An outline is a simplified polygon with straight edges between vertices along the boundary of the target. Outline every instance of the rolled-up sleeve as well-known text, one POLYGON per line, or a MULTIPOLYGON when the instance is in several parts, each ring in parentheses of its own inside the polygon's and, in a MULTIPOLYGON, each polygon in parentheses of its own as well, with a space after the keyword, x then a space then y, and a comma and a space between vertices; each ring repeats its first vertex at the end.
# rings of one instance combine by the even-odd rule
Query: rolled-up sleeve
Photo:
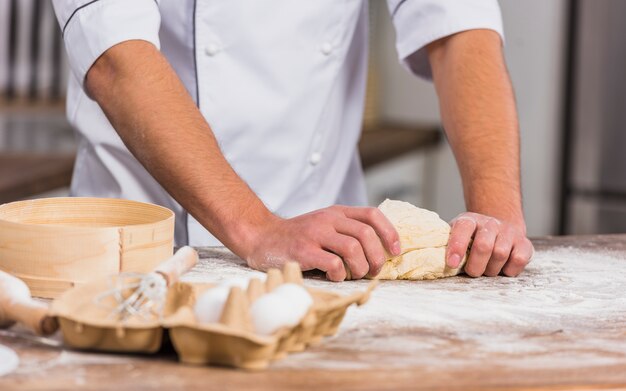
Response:
POLYGON ((85 76, 92 65, 106 50, 115 45, 128 40, 145 40, 160 48, 159 38, 160 16, 158 5, 155 0, 53 0, 54 9, 63 33, 63 37, 68 56, 70 68, 82 86, 85 76))
POLYGON ((427 54, 425 48, 428 44, 442 38, 459 32, 476 29, 489 29, 498 32, 504 41, 504 35, 500 10, 497 0, 388 0, 388 5, 396 31, 396 45, 400 60, 415 74, 430 79, 432 74, 427 54))

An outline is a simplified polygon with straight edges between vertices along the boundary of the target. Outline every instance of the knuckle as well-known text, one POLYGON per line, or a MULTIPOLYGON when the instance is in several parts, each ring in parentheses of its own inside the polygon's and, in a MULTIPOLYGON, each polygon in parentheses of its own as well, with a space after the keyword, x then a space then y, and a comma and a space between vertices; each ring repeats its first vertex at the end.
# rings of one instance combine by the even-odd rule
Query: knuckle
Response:
POLYGON ((530 240, 528 238, 524 237, 522 243, 523 248, 527 251, 524 251, 527 253, 529 258, 534 254, 535 250, 534 246, 530 240))
POLYGON ((362 225, 358 230, 358 236, 365 239, 371 239, 375 233, 372 227, 371 227, 367 225, 362 225))
POLYGON ((518 276, 521 271, 516 269, 510 268, 506 268, 503 270, 503 274, 508 277, 514 277, 518 276))
POLYGON ((337 272, 341 272, 344 267, 343 261, 337 257, 333 255, 327 262, 329 272, 330 271, 337 273, 337 272))
POLYGON ((352 240, 347 241, 346 246, 345 245, 347 255, 352 256, 358 255, 359 254, 361 250, 361 246, 359 242, 355 239, 350 239, 352 240))
POLYGON ((367 275, 369 271, 369 267, 367 263, 368 262, 354 262, 354 263, 350 265, 352 276, 355 279, 360 279, 367 275))
POLYGON ((389 227, 385 227, 381 229, 381 233, 384 237, 389 238, 395 241, 399 239, 399 235, 396 229, 391 226, 389 227))
POLYGON ((480 241, 475 241, 472 246, 472 251, 475 251, 480 254, 484 254, 488 253, 492 251, 492 246, 487 242, 483 240, 478 240, 480 241))
POLYGON ((448 244, 448 250, 449 254, 456 254, 460 255, 464 254, 467 249, 467 248, 462 242, 456 241, 448 244))
POLYGON ((380 271, 386 261, 387 260, 383 257, 380 257, 373 260, 370 266, 370 271, 374 271, 377 273, 380 271))
POLYGON ((382 247, 378 247, 372 251, 372 255, 368 258, 368 262, 370 266, 370 270, 377 270, 382 267, 382 266, 386 261, 386 256, 383 248, 382 247))
POLYGON ((491 231, 495 231, 499 230, 500 225, 499 221, 494 218, 488 218, 484 225, 486 229, 490 230, 491 231))
POLYGON ((454 226, 456 227, 463 228, 468 228, 475 227, 476 223, 475 220, 469 217, 465 216, 462 216, 457 218, 454 222, 454 226))
POLYGON ((471 277, 475 277, 474 278, 482 276, 485 271, 487 264, 487 260, 478 259, 472 256, 468 261, 464 269, 465 273, 471 277))
POLYGON ((378 218, 381 214, 380 210, 376 208, 370 207, 369 207, 365 209, 365 214, 368 219, 374 219, 378 218))
POLYGON ((510 252, 508 247, 495 247, 493 250, 492 254, 492 258, 498 261, 500 261, 508 259, 510 252))
POLYGON ((465 269, 465 273, 469 276, 475 278, 480 277, 482 273, 481 272, 481 271, 474 269, 476 268, 470 267, 466 267, 465 269))
POLYGON ((499 274, 499 270, 496 269, 498 268, 487 268, 484 273, 485 276, 491 277, 495 277, 499 274))
POLYGON ((511 260, 512 264, 516 265, 517 266, 523 267, 527 265, 529 260, 528 259, 528 258, 524 256, 516 255, 517 256, 513 256, 511 260))
POLYGON ((326 262, 326 268, 327 272, 326 273, 329 279, 333 281, 342 281, 345 277, 345 270, 342 261, 336 257, 332 257, 334 258, 329 258, 326 262))
POLYGON ((345 278, 342 276, 332 272, 333 271, 327 271, 326 274, 328 280, 335 282, 340 282, 344 280, 345 278))

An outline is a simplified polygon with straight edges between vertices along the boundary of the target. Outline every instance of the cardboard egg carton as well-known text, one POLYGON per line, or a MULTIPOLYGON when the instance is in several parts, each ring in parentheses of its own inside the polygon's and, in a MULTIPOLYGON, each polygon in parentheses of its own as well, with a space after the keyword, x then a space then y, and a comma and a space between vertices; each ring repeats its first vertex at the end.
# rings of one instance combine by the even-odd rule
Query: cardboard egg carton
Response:
POLYGON ((354 304, 363 305, 377 282, 372 282, 366 290, 345 296, 331 291, 307 288, 313 299, 313 306, 297 325, 280 329, 270 336, 257 335, 253 330, 249 313, 249 305, 263 294, 270 292, 283 283, 303 284, 302 274, 297 263, 287 263, 283 270, 270 269, 264 282, 259 279, 251 279, 246 289, 232 287, 218 323, 202 324, 197 322, 193 310, 196 299, 205 291, 216 285, 210 284, 175 283, 168 291, 162 318, 147 320, 134 315, 121 321, 111 316, 105 305, 93 306, 93 297, 107 289, 107 281, 102 281, 75 288, 65 294, 53 303, 52 312, 58 319, 66 343, 74 348, 108 351, 154 353, 160 349, 164 329, 168 330, 172 342, 180 360, 185 363, 203 365, 223 365, 248 369, 264 369, 274 360, 282 358, 292 352, 304 351, 308 346, 319 343, 322 338, 336 334, 348 307, 354 304))

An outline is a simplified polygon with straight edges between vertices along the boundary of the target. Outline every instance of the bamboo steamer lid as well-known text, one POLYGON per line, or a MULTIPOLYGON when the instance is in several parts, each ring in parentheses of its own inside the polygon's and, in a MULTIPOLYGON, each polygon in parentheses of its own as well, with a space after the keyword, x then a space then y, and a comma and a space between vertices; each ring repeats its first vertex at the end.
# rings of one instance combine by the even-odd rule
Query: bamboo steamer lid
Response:
POLYGON ((35 297, 55 298, 68 289, 92 279, 122 272, 148 272, 173 254, 174 213, 165 207, 133 201, 116 199, 61 197, 12 202, 0 206, 0 269, 12 274, 26 282, 35 297))

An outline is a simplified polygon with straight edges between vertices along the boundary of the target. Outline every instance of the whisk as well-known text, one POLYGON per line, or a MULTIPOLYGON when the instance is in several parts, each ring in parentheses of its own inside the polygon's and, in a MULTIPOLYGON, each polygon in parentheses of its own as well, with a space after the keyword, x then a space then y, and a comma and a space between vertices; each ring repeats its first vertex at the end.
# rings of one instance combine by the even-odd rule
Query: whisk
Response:
POLYGON ((94 303, 111 311, 109 317, 124 321, 133 315, 147 321, 159 319, 162 315, 168 288, 178 280, 180 276, 195 266, 198 261, 198 254, 192 247, 182 247, 169 259, 160 265, 152 272, 146 274, 130 272, 121 273, 110 277, 110 289, 94 297, 94 303))

